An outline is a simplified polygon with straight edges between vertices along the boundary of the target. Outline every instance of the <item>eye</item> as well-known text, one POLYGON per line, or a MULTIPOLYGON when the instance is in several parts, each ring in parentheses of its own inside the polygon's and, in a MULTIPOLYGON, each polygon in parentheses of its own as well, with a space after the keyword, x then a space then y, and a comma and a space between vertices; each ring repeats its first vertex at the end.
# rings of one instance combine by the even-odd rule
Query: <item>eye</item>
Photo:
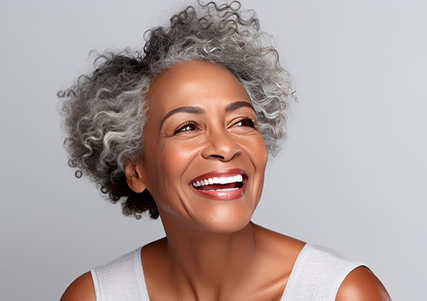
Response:
POLYGON ((235 127, 248 127, 255 128, 255 122, 251 118, 247 117, 240 120, 233 125, 235 127))
POLYGON ((174 134, 177 134, 183 132, 187 132, 197 130, 198 128, 196 123, 192 121, 189 121, 179 126, 174 132, 174 134))

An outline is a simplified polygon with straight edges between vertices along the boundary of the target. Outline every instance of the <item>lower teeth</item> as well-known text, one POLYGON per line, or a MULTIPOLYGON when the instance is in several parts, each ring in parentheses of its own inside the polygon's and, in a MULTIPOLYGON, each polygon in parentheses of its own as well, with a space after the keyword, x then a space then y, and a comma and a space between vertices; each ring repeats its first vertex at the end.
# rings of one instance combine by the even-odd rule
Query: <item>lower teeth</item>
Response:
POLYGON ((229 188, 221 189, 217 189, 207 190, 210 191, 233 191, 239 189, 235 187, 236 188, 229 188))

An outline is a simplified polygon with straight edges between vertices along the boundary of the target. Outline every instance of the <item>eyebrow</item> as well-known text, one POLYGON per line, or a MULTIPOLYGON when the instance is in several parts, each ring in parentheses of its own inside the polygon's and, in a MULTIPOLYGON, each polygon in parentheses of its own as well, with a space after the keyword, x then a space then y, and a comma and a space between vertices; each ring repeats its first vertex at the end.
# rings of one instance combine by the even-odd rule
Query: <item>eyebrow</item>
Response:
MULTIPOLYGON (((205 114, 206 112, 203 108, 195 106, 186 106, 182 107, 179 107, 168 112, 163 118, 161 122, 161 125, 168 118, 173 115, 177 113, 201 114, 205 114)), ((255 111, 253 107, 250 102, 244 101, 237 101, 226 106, 225 111, 226 112, 230 112, 238 109, 243 107, 247 107, 250 108, 255 111)))
POLYGON ((226 112, 230 112, 238 109, 244 107, 248 107, 255 111, 251 103, 250 103, 246 101, 238 101, 233 103, 232 103, 226 106, 225 110, 226 112))
POLYGON ((203 108, 194 106, 185 106, 183 107, 179 107, 168 112, 163 118, 161 122, 162 125, 164 121, 172 115, 178 113, 200 114, 202 114, 206 113, 206 112, 203 108))

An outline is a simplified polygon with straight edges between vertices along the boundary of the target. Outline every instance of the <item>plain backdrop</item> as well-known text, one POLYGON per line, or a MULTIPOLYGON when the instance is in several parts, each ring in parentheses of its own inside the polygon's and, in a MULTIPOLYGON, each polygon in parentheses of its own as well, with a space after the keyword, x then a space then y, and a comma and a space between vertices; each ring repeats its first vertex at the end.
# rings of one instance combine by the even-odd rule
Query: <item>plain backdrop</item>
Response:
MULTIPOLYGON (((298 102, 292 103, 288 116, 288 138, 280 155, 268 164, 263 198, 252 220, 266 227, 309 242, 327 246, 367 264, 383 282, 394 300, 426 300, 427 208, 427 38, 427 1, 361 0, 282 0, 268 1, 242 0, 243 7, 255 9, 260 18, 262 29, 272 34, 283 65, 292 75, 296 83, 298 102)), ((161 222, 144 217, 139 221, 121 215, 121 207, 104 201, 91 182, 74 178, 74 171, 67 166, 67 156, 63 148, 56 92, 69 86, 77 76, 91 70, 91 61, 87 59, 90 50, 120 49, 128 46, 138 48, 143 46, 142 33, 151 27, 167 23, 170 16, 189 1, 95 0, 23 0, 0 2, 1 141, 0 278, 0 300, 57 300, 71 281, 84 272, 162 236, 161 222)))

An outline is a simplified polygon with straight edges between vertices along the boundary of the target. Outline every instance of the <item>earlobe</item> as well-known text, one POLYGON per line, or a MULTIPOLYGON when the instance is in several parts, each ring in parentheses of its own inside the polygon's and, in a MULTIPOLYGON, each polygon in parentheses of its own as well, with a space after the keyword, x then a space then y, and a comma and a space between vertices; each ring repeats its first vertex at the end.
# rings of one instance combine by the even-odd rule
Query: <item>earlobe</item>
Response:
POLYGON ((129 161, 125 163, 125 173, 126 181, 128 185, 133 191, 137 193, 141 193, 147 188, 145 182, 145 177, 142 168, 141 164, 139 162, 129 161))

